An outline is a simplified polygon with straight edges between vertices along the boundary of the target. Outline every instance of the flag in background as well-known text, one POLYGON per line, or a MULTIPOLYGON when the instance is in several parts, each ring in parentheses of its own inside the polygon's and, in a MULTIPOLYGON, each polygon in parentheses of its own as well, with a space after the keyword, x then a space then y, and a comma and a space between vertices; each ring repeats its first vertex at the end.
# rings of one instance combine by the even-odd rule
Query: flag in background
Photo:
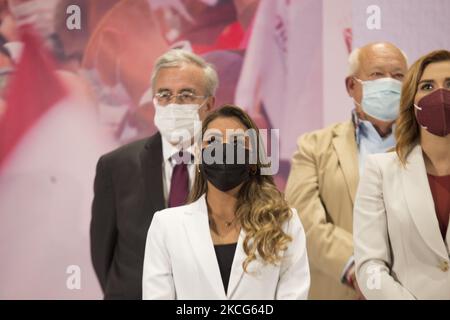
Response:
POLYGON ((89 247, 89 226, 95 165, 100 155, 116 147, 115 143, 103 134, 96 117, 96 105, 82 85, 82 80, 78 74, 56 69, 49 52, 42 44, 40 39, 29 30, 24 30, 22 40, 25 46, 7 94, 7 106, 0 123, 0 229, 0 299, 78 299, 101 298, 101 291, 91 263, 89 247), (74 270, 79 270, 79 288, 69 287, 68 282, 74 270))
POLYGON ((6 111, 0 119, 0 167, 10 153, 12 152, 23 136, 40 118, 44 114, 53 106, 65 96, 67 92, 59 79, 55 76, 55 66, 50 53, 47 48, 43 45, 39 36, 32 31, 31 27, 24 26, 21 31, 21 40, 24 46, 20 59, 17 65, 12 79, 6 93, 6 111))
POLYGON ((235 103, 247 110, 256 121, 260 127, 280 129, 281 140, 280 151, 282 159, 290 159, 296 147, 295 141, 299 135, 305 132, 320 128, 322 124, 322 0, 284 0, 282 1, 261 1, 257 10, 246 54, 235 97, 235 103))

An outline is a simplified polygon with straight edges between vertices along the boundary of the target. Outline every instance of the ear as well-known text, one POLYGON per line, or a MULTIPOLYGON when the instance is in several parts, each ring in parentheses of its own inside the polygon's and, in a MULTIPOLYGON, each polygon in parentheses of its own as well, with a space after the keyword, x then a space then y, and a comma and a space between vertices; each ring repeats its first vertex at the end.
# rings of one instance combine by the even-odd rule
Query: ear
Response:
POLYGON ((216 100, 215 96, 213 96, 208 99, 209 100, 206 105, 206 110, 209 112, 213 110, 215 105, 216 100))
POLYGON ((215 101, 215 97, 209 97, 202 107, 200 108, 199 113, 200 120, 202 120, 203 121, 206 116, 214 109, 215 101))
POLYGON ((354 96, 355 86, 355 81, 353 77, 351 76, 349 76, 345 78, 345 82, 346 88, 347 91, 349 96, 352 97, 354 96))

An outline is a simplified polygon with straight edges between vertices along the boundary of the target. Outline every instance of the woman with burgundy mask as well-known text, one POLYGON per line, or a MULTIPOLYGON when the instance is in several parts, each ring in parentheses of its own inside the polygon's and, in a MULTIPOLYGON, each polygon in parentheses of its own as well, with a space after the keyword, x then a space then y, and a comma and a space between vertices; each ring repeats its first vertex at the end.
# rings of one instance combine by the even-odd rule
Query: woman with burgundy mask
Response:
POLYGON ((440 50, 430 53, 420 58, 410 69, 404 80, 396 133, 396 152, 374 155, 368 158, 365 173, 360 182, 354 209, 354 230, 355 256, 358 282, 366 298, 371 299, 450 299, 450 230, 449 226, 450 204, 450 51, 440 50))
POLYGON ((259 131, 252 119, 241 108, 227 105, 207 115, 202 125, 203 140, 198 152, 202 161, 197 167, 195 180, 188 205, 168 209, 155 213, 147 238, 143 274, 143 299, 262 299, 307 299, 310 279, 304 231, 296 211, 288 206, 282 193, 276 188, 272 176, 267 174, 267 161, 260 161, 260 153, 265 154, 259 140, 259 131))

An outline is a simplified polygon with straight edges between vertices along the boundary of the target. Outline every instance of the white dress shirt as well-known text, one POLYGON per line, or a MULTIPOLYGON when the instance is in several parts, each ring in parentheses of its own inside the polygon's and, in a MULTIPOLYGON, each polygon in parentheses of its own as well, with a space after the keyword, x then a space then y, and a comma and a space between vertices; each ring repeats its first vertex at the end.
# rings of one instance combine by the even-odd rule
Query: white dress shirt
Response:
POLYGON ((356 130, 355 134, 356 142, 358 147, 359 169, 360 177, 363 174, 365 165, 365 160, 368 155, 380 153, 384 153, 393 148, 396 144, 395 133, 396 126, 393 124, 391 133, 382 138, 378 132, 370 121, 364 120, 359 119, 355 111, 354 110, 352 115, 356 130))

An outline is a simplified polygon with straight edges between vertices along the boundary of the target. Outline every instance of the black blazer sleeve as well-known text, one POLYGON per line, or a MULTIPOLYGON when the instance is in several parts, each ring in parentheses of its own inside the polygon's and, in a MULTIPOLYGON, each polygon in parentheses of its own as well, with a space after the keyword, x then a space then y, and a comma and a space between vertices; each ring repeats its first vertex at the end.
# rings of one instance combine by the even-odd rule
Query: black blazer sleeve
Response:
POLYGON ((113 186, 111 173, 106 167, 104 157, 101 157, 97 163, 96 174, 94 184, 94 198, 92 206, 92 216, 90 228, 91 246, 91 256, 94 268, 101 285, 103 292, 105 292, 106 282, 113 258, 114 249, 117 239, 116 211, 113 186))

